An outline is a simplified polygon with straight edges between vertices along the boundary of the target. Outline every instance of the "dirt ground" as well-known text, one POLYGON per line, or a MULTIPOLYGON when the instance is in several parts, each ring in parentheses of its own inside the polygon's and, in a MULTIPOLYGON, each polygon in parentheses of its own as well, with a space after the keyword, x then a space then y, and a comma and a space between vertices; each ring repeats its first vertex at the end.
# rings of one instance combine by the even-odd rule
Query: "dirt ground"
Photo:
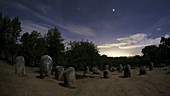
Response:
MULTIPOLYGON (((155 67, 153 71, 148 71, 147 75, 139 75, 139 69, 133 69, 132 72, 132 77, 130 78, 122 78, 123 74, 123 73, 114 72, 110 72, 109 74, 109 78, 108 79, 104 79, 102 78, 102 74, 100 75, 87 74, 87 76, 91 76, 89 78, 77 79, 77 87, 73 89, 68 88, 62 86, 62 82, 56 80, 52 78, 50 79, 40 79, 38 78, 39 74, 38 72, 39 68, 31 68, 27 67, 26 70, 26 76, 22 77, 15 76, 14 70, 14 66, 8 64, 2 61, 0 61, 0 96, 170 96, 170 66, 169 66, 162 68, 156 68, 155 67)), ((78 72, 76 73, 78 74, 82 74, 84 73, 78 72)))

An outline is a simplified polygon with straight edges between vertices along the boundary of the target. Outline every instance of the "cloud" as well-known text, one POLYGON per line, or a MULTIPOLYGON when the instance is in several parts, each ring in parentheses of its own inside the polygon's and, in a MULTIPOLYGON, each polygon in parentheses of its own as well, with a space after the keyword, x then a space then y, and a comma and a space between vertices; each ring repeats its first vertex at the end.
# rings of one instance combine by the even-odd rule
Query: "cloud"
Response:
POLYGON ((167 34, 163 37, 168 38, 170 37, 170 35, 168 34, 167 34))
POLYGON ((51 6, 47 4, 44 4, 40 3, 36 6, 34 7, 38 10, 40 10, 38 11, 44 14, 44 15, 47 14, 48 14, 53 11, 53 10, 52 6, 51 6))
POLYGON ((68 24, 64 26, 63 27, 63 28, 68 30, 69 31, 74 33, 77 34, 87 37, 91 37, 95 36, 94 32, 95 34, 95 31, 89 27, 78 25, 72 24, 68 24))
POLYGON ((112 51, 108 50, 110 51, 107 50, 99 53, 102 55, 106 55, 110 57, 115 57, 128 56, 134 56, 126 51, 118 50, 114 51, 110 50, 112 51))
POLYGON ((131 36, 121 38, 117 38, 117 42, 119 43, 107 44, 99 45, 98 48, 107 48, 118 47, 120 49, 131 49, 140 48, 150 45, 159 45, 161 38, 162 37, 154 38, 148 38, 148 35, 144 33, 137 33, 139 34, 129 35, 131 36))
POLYGON ((158 31, 162 30, 162 28, 156 28, 157 32, 158 31))
POLYGON ((22 28, 22 32, 33 32, 31 31, 35 30, 42 33, 43 34, 47 33, 49 29, 50 28, 43 25, 39 24, 38 24, 32 21, 27 20, 23 20, 22 22, 21 20, 22 28))
MULTIPOLYGON (((14 2, 12 3, 16 4, 14 5, 23 10, 26 10, 33 14, 35 16, 42 20, 46 21, 47 22, 52 25, 55 25, 64 29, 68 30, 68 31, 73 33, 76 34, 87 37, 92 37, 96 35, 94 34, 95 32, 93 29, 87 26, 82 25, 68 22, 64 21, 62 23, 58 23, 55 21, 58 21, 54 18, 49 18, 41 14, 37 11, 34 10, 23 4, 18 3, 14 2)), ((48 12, 51 8, 51 7, 43 5, 38 5, 40 8, 40 6, 42 7, 38 10, 40 11, 44 10, 43 13, 47 13, 47 10, 48 12)), ((34 22, 35 23, 31 22, 35 25, 36 24, 37 26, 37 28, 39 28, 40 28, 40 26, 38 27, 38 24, 37 24, 34 22)), ((33 26, 28 28, 28 25, 27 28, 28 29, 34 28, 35 29, 33 26)), ((43 29, 42 25, 41 27, 41 29, 43 29)), ((30 23, 29 26, 31 26, 30 23)), ((38 30, 39 30, 39 29, 36 29, 38 30)))
POLYGON ((99 45, 98 48, 106 48, 117 47, 122 45, 126 45, 126 43, 115 43, 113 44, 109 44, 99 45))

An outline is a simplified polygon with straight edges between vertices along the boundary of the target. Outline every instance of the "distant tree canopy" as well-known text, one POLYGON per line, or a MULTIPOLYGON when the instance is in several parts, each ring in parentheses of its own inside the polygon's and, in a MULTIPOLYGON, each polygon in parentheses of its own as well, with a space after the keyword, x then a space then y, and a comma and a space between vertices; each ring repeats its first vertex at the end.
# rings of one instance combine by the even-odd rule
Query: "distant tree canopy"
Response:
POLYGON ((170 57, 170 37, 166 38, 162 36, 159 46, 152 45, 144 47, 141 51, 143 54, 143 56, 125 57, 107 57, 107 55, 104 55, 100 56, 99 54, 99 50, 95 44, 91 42, 87 41, 70 41, 70 42, 66 48, 64 45, 64 41, 58 28, 56 27, 49 29, 47 33, 43 36, 42 37, 41 32, 34 30, 33 31, 29 33, 30 32, 22 33, 24 34, 20 37, 21 28, 21 24, 19 19, 18 17, 12 18, 11 18, 0 13, 0 58, 5 60, 8 61, 14 62, 14 60, 15 56, 20 55, 24 56, 26 63, 27 66, 36 66, 39 62, 41 56, 46 54, 51 56, 54 62, 54 67, 58 65, 60 65, 66 67, 72 66, 80 70, 84 70, 86 66, 93 67, 98 65, 99 69, 103 69, 104 65, 108 65, 116 67, 118 67, 121 63, 124 67, 124 65, 129 64, 133 67, 137 67, 142 65, 146 65, 147 66, 150 62, 154 62, 156 66, 160 66, 161 63, 165 63, 170 62, 169 55, 170 57))

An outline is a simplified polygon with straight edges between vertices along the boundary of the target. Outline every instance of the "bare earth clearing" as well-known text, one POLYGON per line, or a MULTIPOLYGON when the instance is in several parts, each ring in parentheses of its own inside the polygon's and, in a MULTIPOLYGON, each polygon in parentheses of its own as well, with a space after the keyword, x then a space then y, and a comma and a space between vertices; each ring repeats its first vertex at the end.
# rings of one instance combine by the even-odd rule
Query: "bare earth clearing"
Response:
MULTIPOLYGON (((22 77, 15 76, 15 73, 14 66, 9 65, 2 61, 0 61, 0 96, 170 96, 170 67, 158 68, 156 68, 152 71, 148 71, 148 75, 138 75, 139 73, 139 69, 136 69, 132 70, 132 78, 122 78, 123 74, 124 73, 110 72, 109 75, 110 79, 104 79, 102 78, 102 74, 98 75, 86 74, 92 77, 81 79, 77 79, 77 86, 75 89, 71 89, 66 87, 61 86, 63 82, 58 81, 52 78, 50 79, 43 79, 43 80, 38 78, 39 75, 38 70, 40 69, 34 68, 26 68, 26 76, 22 77)), ((84 73, 78 72, 78 74, 82 74, 84 73)))

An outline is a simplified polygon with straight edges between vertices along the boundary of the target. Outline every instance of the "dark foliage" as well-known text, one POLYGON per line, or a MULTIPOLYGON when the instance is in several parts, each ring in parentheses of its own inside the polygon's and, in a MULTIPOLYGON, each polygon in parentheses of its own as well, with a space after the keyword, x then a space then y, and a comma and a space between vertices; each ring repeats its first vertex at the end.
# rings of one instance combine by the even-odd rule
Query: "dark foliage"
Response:
POLYGON ((0 15, 0 47, 1 45, 0 52, 0 58, 4 58, 4 59, 13 63, 14 61, 14 56, 16 55, 18 50, 17 51, 18 47, 17 49, 18 38, 20 34, 21 30, 21 24, 18 17, 12 18, 8 17, 10 16, 4 16, 1 12, 0 15))

